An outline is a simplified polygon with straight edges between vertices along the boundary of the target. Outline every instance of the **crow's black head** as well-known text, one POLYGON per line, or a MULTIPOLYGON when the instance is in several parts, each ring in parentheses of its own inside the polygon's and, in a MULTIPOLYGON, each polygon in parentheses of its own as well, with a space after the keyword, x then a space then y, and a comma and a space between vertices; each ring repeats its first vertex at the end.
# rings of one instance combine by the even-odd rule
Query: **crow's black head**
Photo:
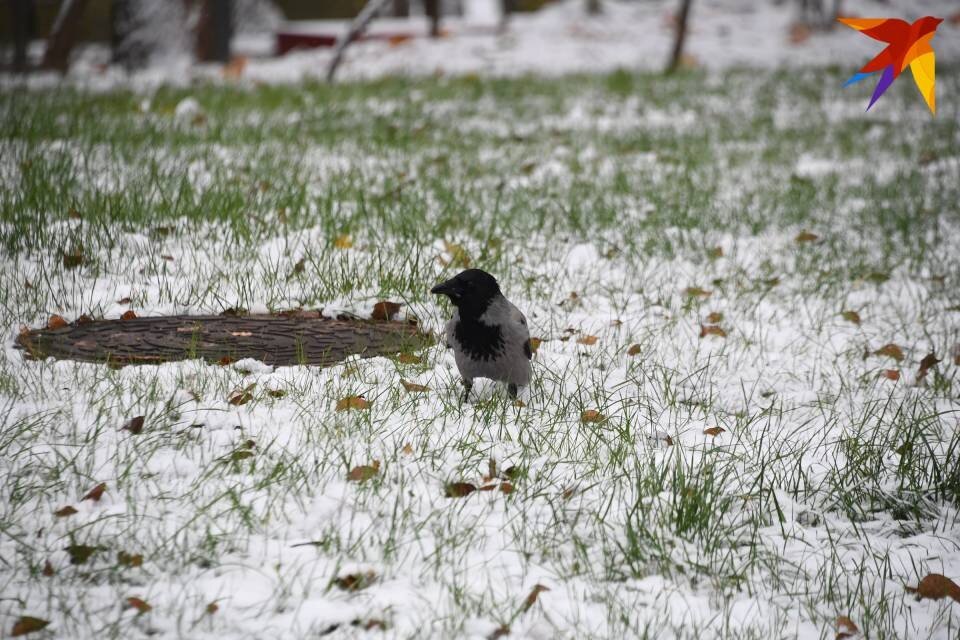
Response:
POLYGON ((456 276, 432 288, 430 293, 440 295, 446 295, 460 311, 462 316, 477 318, 486 310, 492 300, 501 293, 499 286, 495 278, 485 271, 478 269, 467 269, 456 276))

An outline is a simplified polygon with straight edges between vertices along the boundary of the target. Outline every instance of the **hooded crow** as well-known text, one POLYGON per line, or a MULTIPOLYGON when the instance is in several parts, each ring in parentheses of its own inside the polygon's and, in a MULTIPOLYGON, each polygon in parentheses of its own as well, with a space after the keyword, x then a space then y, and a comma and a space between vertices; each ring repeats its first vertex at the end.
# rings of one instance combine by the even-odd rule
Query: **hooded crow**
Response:
POLYGON ((464 401, 468 401, 474 378, 485 378, 505 382, 510 396, 516 399, 518 387, 528 385, 531 377, 531 364, 532 352, 527 322, 521 311, 503 296, 496 280, 487 272, 477 269, 468 269, 431 289, 432 294, 447 296, 456 308, 452 317, 445 326, 446 347, 453 349, 456 363, 465 389, 464 401))

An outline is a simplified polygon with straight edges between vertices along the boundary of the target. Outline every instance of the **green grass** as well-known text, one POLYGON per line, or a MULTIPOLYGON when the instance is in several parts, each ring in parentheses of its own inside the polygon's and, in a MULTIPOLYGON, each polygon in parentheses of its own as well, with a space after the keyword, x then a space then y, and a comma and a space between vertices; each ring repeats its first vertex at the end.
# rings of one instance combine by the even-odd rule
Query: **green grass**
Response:
POLYGON ((451 78, 282 87, 203 86, 135 92, 12 91, 0 96, 0 315, 9 346, 0 356, 0 459, 5 478, 0 516, 0 625, 33 614, 73 637, 292 637, 348 637, 371 620, 382 621, 389 637, 483 637, 507 623, 516 637, 833 638, 836 615, 849 615, 869 638, 955 637, 960 615, 950 601, 917 601, 902 588, 933 572, 960 579, 960 382, 952 350, 960 343, 960 128, 957 67, 939 69, 940 113, 932 119, 910 83, 897 83, 867 115, 865 89, 842 89, 840 70, 586 76, 511 79, 451 78), (26 362, 10 346, 20 325, 42 325, 50 314, 118 317, 129 306, 142 315, 301 307, 369 313, 375 300, 393 299, 435 331, 450 311, 428 295, 431 284, 460 268, 454 245, 497 278, 543 339, 523 408, 487 384, 463 405, 451 357, 439 347, 423 350, 423 363, 357 359, 329 369, 206 365, 197 361, 120 369, 64 362, 26 362), (492 458, 514 488, 445 498, 448 482, 483 484, 492 458), (99 548, 85 563, 73 565, 64 549, 71 543, 99 548), (347 482, 349 470, 377 461, 380 472, 364 483, 347 482), (337 399, 363 394, 370 409, 337 413, 337 399), (335 578, 369 572, 356 592, 338 588, 335 578), (918 382, 919 360, 933 351, 942 361, 918 382), (153 611, 139 615, 122 605, 132 595, 149 601, 153 611), (142 435, 117 430, 136 414, 146 416, 142 435), (202 117, 175 114, 187 96, 199 102, 202 117), (80 500, 99 481, 109 486, 101 503, 80 500), (888 342, 902 346, 903 362, 874 353, 888 342), (523 604, 535 583, 549 587, 527 611, 523 604), (400 379, 430 385, 428 393, 407 393, 400 379), (226 400, 244 388, 254 397, 241 407, 226 400), (727 336, 699 335, 705 324, 719 325, 727 336), (80 512, 60 519, 52 513, 69 503, 80 512), (606 419, 582 423, 585 410, 598 410, 606 419), (840 316, 850 309, 861 315, 859 326, 840 316), (144 556, 134 567, 119 553, 144 556))

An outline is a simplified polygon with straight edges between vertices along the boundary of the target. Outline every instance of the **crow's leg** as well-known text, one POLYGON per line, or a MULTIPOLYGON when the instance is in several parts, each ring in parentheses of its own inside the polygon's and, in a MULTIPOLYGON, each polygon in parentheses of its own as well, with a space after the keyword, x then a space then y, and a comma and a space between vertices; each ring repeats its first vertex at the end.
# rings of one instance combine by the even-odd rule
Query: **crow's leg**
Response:
POLYGON ((507 390, 509 395, 512 399, 516 399, 518 394, 518 385, 510 382, 507 386, 507 390))
POLYGON ((464 388, 463 402, 468 402, 472 387, 474 382, 470 379, 462 378, 462 384, 464 388))

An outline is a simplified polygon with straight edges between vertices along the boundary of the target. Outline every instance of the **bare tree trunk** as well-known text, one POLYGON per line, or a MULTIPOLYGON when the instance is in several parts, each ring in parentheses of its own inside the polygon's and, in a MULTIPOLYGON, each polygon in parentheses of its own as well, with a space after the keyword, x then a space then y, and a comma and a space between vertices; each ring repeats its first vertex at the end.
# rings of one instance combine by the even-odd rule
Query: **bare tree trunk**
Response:
POLYGON ((76 42, 82 15, 88 3, 88 0, 64 0, 50 33, 43 61, 43 68, 66 72, 69 62, 69 55, 76 42))
POLYGON ((204 0, 201 7, 201 12, 196 31, 196 44, 195 51, 198 61, 227 63, 231 56, 232 18, 232 0, 204 0))
POLYGON ((440 0, 424 0, 425 13, 430 18, 430 36, 435 38, 440 36, 440 0))
POLYGON ((598 15, 602 13, 602 9, 601 0, 586 0, 586 8, 587 14, 592 15, 598 15))
POLYGON ((409 0, 393 0, 393 13, 394 17, 409 17, 410 13, 410 5, 409 0))
POLYGON ((689 14, 692 0, 680 0, 681 3, 679 12, 677 17, 674 44, 671 56, 666 72, 671 73, 678 69, 681 63, 686 36, 689 14))
POLYGON ((338 41, 329 67, 327 73, 327 81, 332 82, 343 55, 346 49, 368 25, 379 12, 391 0, 369 0, 358 15, 353 21, 344 37, 338 41))
POLYGON ((27 70, 27 48, 30 37, 31 25, 31 0, 11 0, 11 21, 14 43, 14 53, 12 62, 13 70, 20 72, 27 70))

